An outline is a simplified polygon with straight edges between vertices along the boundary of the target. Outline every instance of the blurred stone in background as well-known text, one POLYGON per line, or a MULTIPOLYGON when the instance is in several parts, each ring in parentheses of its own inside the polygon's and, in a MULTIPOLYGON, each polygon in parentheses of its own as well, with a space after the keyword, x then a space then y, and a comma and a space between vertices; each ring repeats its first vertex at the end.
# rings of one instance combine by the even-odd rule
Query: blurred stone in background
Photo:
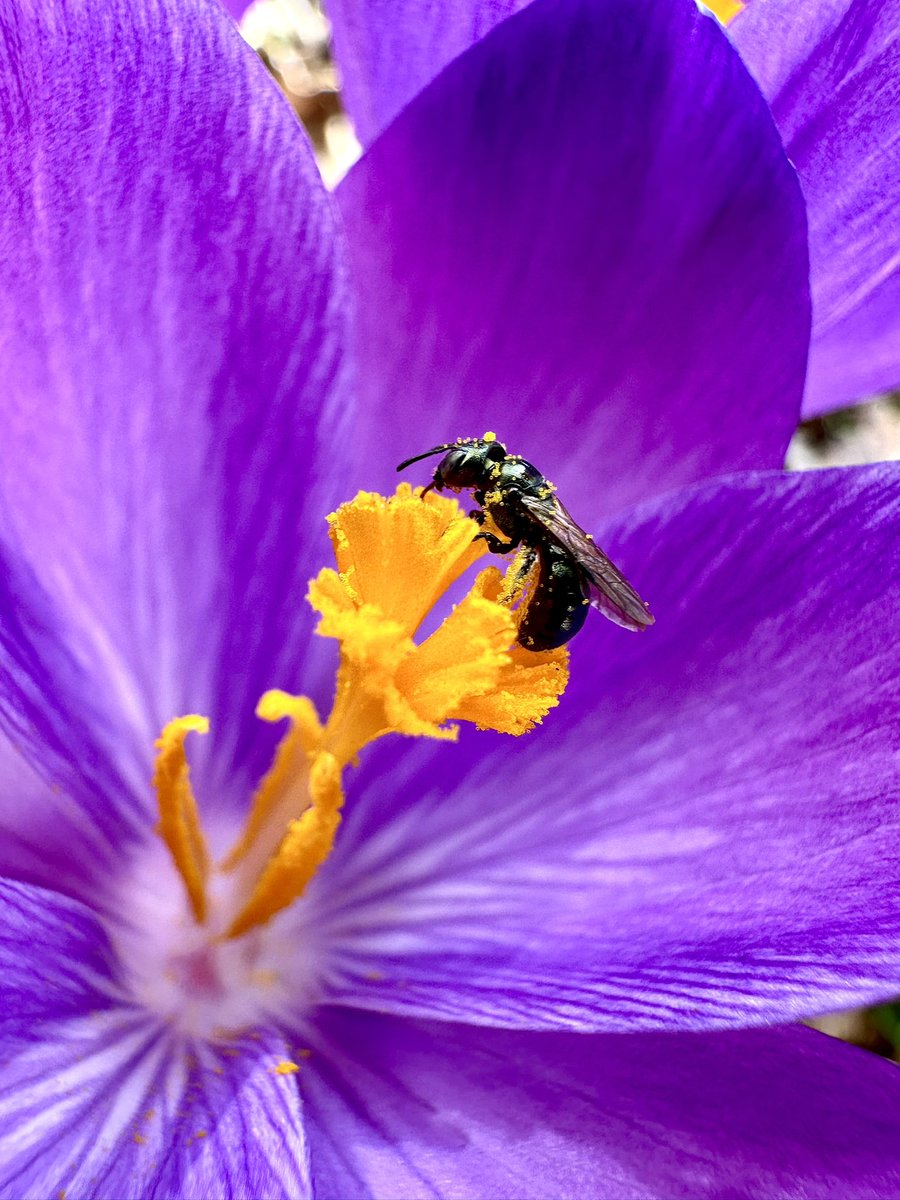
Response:
POLYGON ((823 1016, 804 1022, 811 1027, 894 1061, 900 1061, 900 1004, 893 1003, 870 1009, 851 1010, 823 1016))
POLYGON ((787 458, 787 467, 797 470, 831 466, 848 466, 887 460, 900 461, 900 391, 806 422, 801 425, 790 446, 787 458))
POLYGON ((246 12, 240 24, 241 33, 260 56, 279 84, 311 137, 325 182, 333 188, 359 156, 360 147, 340 102, 340 79, 330 51, 330 27, 320 4, 313 0, 257 0, 246 12))

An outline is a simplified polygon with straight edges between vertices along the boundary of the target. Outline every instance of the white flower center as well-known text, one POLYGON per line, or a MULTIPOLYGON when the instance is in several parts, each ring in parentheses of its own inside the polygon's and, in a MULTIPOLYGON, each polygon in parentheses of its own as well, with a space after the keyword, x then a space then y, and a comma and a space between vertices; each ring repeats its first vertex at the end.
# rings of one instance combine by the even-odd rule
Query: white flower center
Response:
POLYGON ((132 1001, 157 1016, 176 1033, 211 1041, 225 1041, 264 1023, 291 1024, 315 1003, 320 994, 311 938, 305 937, 302 904, 239 938, 226 939, 222 936, 233 908, 233 877, 214 875, 210 881, 210 910, 207 922, 198 926, 187 900, 184 884, 161 842, 148 842, 121 886, 107 928, 122 969, 122 983, 132 1001))

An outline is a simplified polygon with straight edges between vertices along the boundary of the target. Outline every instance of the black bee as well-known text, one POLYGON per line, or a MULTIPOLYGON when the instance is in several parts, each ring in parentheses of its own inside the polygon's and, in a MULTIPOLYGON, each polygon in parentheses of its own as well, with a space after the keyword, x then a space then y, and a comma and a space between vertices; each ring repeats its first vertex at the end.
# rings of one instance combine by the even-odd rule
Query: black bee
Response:
POLYGON ((479 439, 460 439, 454 443, 440 445, 400 463, 398 471, 434 454, 446 452, 425 491, 474 489, 474 499, 482 507, 469 514, 481 525, 489 515, 494 527, 509 540, 504 541, 486 530, 478 535, 495 554, 506 554, 521 546, 526 548, 518 578, 523 581, 536 565, 537 571, 517 637, 521 645, 532 651, 552 649, 569 641, 583 626, 589 604, 626 629, 641 631, 655 622, 646 604, 606 555, 577 524, 555 494, 555 489, 533 465, 520 457, 507 454, 505 446, 490 433, 479 439))

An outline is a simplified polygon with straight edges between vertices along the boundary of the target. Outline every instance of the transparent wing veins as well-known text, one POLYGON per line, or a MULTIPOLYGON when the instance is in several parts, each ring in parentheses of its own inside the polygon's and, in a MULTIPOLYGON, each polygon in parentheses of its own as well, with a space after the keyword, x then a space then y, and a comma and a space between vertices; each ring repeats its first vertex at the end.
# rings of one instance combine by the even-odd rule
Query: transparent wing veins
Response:
POLYGON ((530 516, 541 526, 549 537, 570 554, 583 572, 589 587, 590 603, 616 624, 633 631, 640 631, 655 623, 647 605, 615 565, 575 521, 553 493, 544 498, 525 494, 521 496, 521 503, 530 516))

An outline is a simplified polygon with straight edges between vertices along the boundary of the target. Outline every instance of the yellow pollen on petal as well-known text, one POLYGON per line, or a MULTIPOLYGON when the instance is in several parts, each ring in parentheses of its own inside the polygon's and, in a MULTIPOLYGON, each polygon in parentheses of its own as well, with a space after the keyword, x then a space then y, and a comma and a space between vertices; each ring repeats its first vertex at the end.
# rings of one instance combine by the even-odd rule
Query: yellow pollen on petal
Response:
POLYGON ((177 869, 183 880, 195 919, 201 924, 207 919, 206 884, 209 872, 209 858, 190 781, 190 774, 184 747, 185 740, 189 732, 205 733, 209 731, 209 720, 199 715, 189 715, 169 721, 155 743, 157 754, 153 779, 160 815, 157 830, 169 849, 177 869))
POLYGON ((704 0, 706 7, 710 9, 722 25, 726 26, 743 11, 746 5, 742 0, 704 0))

